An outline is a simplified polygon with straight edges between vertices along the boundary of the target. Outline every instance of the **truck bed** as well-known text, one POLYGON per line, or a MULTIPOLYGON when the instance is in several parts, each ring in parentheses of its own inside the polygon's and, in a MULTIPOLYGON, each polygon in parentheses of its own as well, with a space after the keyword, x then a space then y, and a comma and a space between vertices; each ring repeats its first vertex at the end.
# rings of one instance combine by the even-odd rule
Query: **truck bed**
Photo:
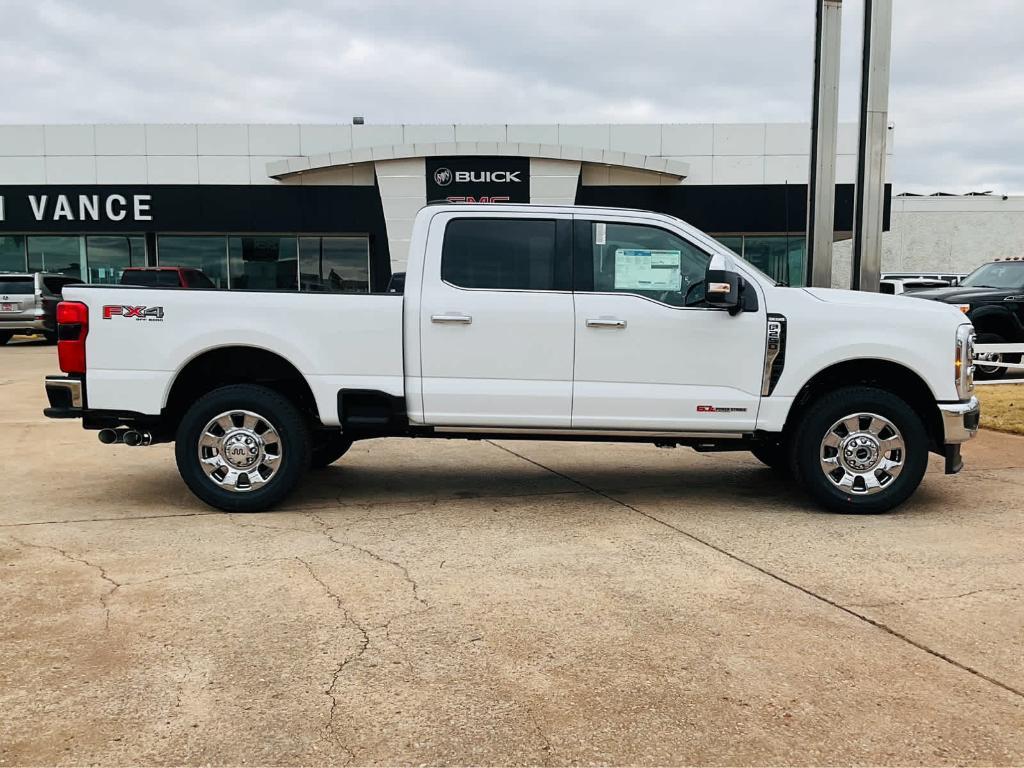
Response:
POLYGON ((404 395, 403 366, 402 296, 398 295, 334 294, 139 288, 126 286, 77 286, 64 289, 64 300, 84 302, 89 308, 89 329, 85 347, 88 364, 86 387, 89 408, 160 414, 176 372, 204 352, 228 346, 251 346, 269 350, 287 360, 307 378, 323 424, 338 425, 337 394, 339 389, 372 389, 399 396, 404 395))

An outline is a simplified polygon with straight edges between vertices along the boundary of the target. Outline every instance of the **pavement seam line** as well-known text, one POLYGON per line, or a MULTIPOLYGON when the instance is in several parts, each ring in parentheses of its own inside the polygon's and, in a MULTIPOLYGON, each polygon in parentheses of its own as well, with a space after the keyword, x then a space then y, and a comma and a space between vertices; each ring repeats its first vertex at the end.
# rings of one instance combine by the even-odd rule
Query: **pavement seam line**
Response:
POLYGON ((1024 698, 1024 691, 990 676, 971 666, 961 662, 914 639, 879 621, 852 609, 735 554, 679 527, 635 507, 585 483, 492 441, 486 440, 493 446, 576 484, 589 491, 686 537, 725 556, 829 606, 841 611, 961 670, 1019 697, 1024 698))

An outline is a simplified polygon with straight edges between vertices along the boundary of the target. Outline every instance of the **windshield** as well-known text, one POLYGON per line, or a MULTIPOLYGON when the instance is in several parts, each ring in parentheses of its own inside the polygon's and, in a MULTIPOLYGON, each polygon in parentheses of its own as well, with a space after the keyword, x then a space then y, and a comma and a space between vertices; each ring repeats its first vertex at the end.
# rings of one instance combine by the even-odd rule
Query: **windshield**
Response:
POLYGON ((987 287, 999 289, 1013 289, 1024 288, 1024 261, 1013 262, 991 263, 978 268, 960 283, 961 286, 972 287, 987 287))

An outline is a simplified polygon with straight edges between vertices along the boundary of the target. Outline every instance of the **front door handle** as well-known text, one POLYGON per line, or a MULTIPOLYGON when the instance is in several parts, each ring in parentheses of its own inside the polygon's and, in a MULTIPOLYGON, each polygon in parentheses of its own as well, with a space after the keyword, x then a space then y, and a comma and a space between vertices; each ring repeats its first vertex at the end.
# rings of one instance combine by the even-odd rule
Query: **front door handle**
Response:
POLYGON ((594 328, 614 328, 625 329, 627 324, 625 320, 614 318, 594 318, 586 320, 586 326, 594 328))
POLYGON ((472 316, 461 314, 441 314, 437 315, 432 315, 431 318, 432 322, 437 323, 460 324, 471 324, 472 320, 472 316))

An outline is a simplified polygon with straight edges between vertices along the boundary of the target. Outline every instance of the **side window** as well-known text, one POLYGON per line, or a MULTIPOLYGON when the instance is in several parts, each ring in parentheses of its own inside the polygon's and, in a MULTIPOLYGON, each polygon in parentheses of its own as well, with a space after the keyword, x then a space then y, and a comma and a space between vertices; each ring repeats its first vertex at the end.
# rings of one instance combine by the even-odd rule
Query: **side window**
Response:
POLYGON ((557 222, 553 220, 465 218, 449 221, 445 231, 441 262, 441 278, 452 285, 464 288, 504 290, 569 290, 569 248, 558 248, 557 222))
POLYGON ((704 279, 710 256, 683 239, 665 230, 653 226, 597 222, 577 222, 577 238, 578 268, 592 268, 593 282, 587 289, 602 292, 621 292, 641 295, 672 306, 693 306, 701 304, 704 298, 704 279), (585 238, 581 249, 580 236, 585 238))

